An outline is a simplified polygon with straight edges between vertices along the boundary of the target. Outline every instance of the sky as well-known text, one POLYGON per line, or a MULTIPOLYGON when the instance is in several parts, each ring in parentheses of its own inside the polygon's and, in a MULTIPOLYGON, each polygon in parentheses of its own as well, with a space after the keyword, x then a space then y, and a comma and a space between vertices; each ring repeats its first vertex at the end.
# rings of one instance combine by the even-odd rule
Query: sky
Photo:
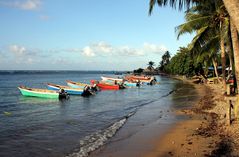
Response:
POLYGON ((174 28, 184 22, 184 13, 173 9, 169 7, 160 8, 156 5, 151 16, 148 15, 149 0, 84 0, 0 0, 0 18, 1 22, 0 33, 0 70, 131 70, 139 68, 146 68, 148 61, 153 61, 158 66, 162 56, 167 50, 174 56, 180 46, 186 46, 193 38, 189 35, 184 35, 178 40, 174 28))

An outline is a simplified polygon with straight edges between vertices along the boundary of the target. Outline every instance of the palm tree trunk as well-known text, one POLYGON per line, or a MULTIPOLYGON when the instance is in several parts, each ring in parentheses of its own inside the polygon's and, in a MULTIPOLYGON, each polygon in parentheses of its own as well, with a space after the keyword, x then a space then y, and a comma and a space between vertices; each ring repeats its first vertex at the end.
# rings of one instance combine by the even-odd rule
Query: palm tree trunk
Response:
POLYGON ((231 47, 232 49, 231 45, 231 43, 229 47, 228 45, 229 49, 228 47, 228 54, 229 58, 230 66, 228 70, 228 75, 226 80, 228 81, 230 78, 232 74, 233 69, 232 71, 233 67, 233 59, 232 52, 231 47))
POLYGON ((239 32, 239 0, 223 0, 225 6, 232 20, 235 25, 237 31, 239 32))
MULTIPOLYGON (((222 70, 222 76, 223 78, 222 83, 223 81, 223 86, 226 92, 226 78, 225 73, 226 75, 225 70, 226 63, 225 52, 224 39, 222 31, 220 32, 221 36, 220 39, 221 37, 220 41, 221 55, 222 70)), ((221 23, 220 22, 220 27, 222 27, 221 25, 223 24, 221 23)), ((223 28, 219 28, 221 29, 223 28)))
POLYGON ((219 79, 217 67, 217 63, 215 59, 213 57, 212 60, 214 68, 215 74, 219 82, 219 79))
MULTIPOLYGON (((234 58, 235 72, 236 80, 238 86, 239 83, 239 46, 238 33, 236 29, 235 25, 234 25, 232 20, 230 20, 230 24, 231 32, 232 42, 234 54, 234 58)), ((239 94, 239 88, 237 88, 238 92, 239 94)))

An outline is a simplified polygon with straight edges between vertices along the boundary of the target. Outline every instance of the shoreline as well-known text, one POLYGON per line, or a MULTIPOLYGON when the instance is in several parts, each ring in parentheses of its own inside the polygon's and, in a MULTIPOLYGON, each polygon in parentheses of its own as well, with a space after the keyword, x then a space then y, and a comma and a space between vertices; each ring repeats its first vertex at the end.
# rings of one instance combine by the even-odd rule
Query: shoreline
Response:
MULTIPOLYGON (((176 115, 178 108, 183 109, 187 108, 193 105, 201 99, 201 94, 198 94, 199 90, 189 83, 183 82, 183 89, 179 88, 179 95, 175 96, 176 100, 172 101, 173 104, 164 105, 169 108, 157 114, 158 119, 151 124, 145 124, 141 127, 137 126, 138 128, 137 133, 128 135, 132 127, 132 125, 130 129, 127 125, 132 122, 127 122, 126 126, 125 126, 105 145, 99 149, 93 152, 88 156, 92 157, 108 157, 106 156, 115 157, 127 156, 131 157, 146 156, 150 153, 154 152, 157 153, 157 143, 163 139, 167 133, 174 129, 177 124, 182 122, 188 120, 187 116, 181 113, 176 115), (193 86, 193 91, 188 91, 187 94, 186 99, 182 101, 186 96, 180 94, 180 92, 185 92, 184 90, 190 90, 193 86), (167 119, 166 117, 167 122, 162 122, 162 121, 166 115, 167 119), (181 104, 175 106, 175 102, 180 102, 181 104), (170 122, 170 117, 175 120, 170 122), (165 116, 160 115, 162 112, 165 116)), ((199 89, 202 93, 203 88, 199 89)), ((138 113, 139 116, 143 113, 138 113)), ((168 98, 172 99, 171 97, 168 98)), ((132 117, 135 118, 137 117, 132 117)))
POLYGON ((186 118, 168 126, 162 132, 160 128, 152 131, 146 130, 140 131, 142 136, 137 140, 128 139, 126 143, 117 144, 113 147, 109 147, 110 143, 89 155, 92 157, 104 156, 115 157, 126 156, 132 157, 136 156, 145 157, 151 157, 189 156, 206 156, 210 157, 225 156, 237 156, 239 152, 238 148, 239 144, 238 138, 239 134, 239 126, 237 123, 233 123, 230 127, 225 125, 226 123, 226 103, 223 97, 223 92, 220 84, 214 85, 196 84, 191 80, 184 79, 177 77, 173 79, 178 79, 194 86, 198 94, 198 99, 193 101, 193 105, 185 109, 176 109, 172 112, 177 116, 182 116, 186 118), (127 150, 120 150, 124 153, 115 153, 119 150, 127 147, 121 144, 128 144, 127 150), (131 143, 138 142, 139 147, 133 147, 131 143), (144 140, 145 137, 149 139, 146 144, 144 140))
POLYGON ((177 110, 175 114, 179 114, 186 115, 189 119, 178 123, 168 132, 160 139, 155 144, 155 150, 147 153, 142 157, 160 157, 183 156, 187 157, 196 156, 205 156, 210 157, 227 156, 231 156, 235 157, 239 155, 239 150, 236 148, 239 146, 238 135, 239 131, 238 127, 239 127, 238 123, 234 123, 230 126, 227 125, 226 120, 227 104, 224 99, 223 92, 224 94, 223 88, 221 84, 194 84, 193 81, 177 77, 174 79, 179 79, 187 82, 193 84, 197 90, 200 88, 205 88, 205 93, 199 93, 202 97, 192 108, 183 110, 177 110))

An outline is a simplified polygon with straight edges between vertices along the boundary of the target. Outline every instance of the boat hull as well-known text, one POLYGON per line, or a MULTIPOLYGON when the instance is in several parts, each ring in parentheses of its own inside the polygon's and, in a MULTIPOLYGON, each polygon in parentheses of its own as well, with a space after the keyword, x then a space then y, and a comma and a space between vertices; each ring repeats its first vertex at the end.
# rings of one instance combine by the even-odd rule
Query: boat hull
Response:
POLYGON ((68 80, 66 80, 68 86, 72 88, 84 88, 86 86, 90 86, 90 84, 88 84, 77 82, 72 81, 68 80))
POLYGON ((59 91, 60 89, 64 89, 65 91, 66 92, 71 95, 82 95, 84 91, 83 89, 78 89, 74 88, 73 90, 73 88, 59 87, 52 85, 48 84, 48 89, 50 90, 59 91))
POLYGON ((120 89, 119 85, 113 85, 101 82, 95 81, 96 80, 91 80, 92 85, 93 84, 97 84, 95 85, 98 86, 100 89, 105 90, 119 90, 120 89))
POLYGON ((139 85, 139 83, 125 82, 124 81, 124 85, 128 87, 138 87, 139 85))
POLYGON ((19 87, 19 89, 22 95, 25 96, 33 97, 48 98, 59 98, 59 93, 55 92, 56 93, 48 92, 41 92, 32 90, 24 89, 19 87))
POLYGON ((101 79, 104 81, 108 80, 113 81, 122 82, 124 80, 120 78, 107 77, 103 76, 101 76, 101 79))

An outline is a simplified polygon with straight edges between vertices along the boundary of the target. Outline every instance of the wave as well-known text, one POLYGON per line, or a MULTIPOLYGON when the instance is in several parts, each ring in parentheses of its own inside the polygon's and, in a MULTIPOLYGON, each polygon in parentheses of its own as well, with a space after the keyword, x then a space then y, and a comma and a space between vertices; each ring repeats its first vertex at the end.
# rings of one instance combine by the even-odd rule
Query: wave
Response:
POLYGON ((105 144, 108 140, 109 139, 114 136, 119 129, 124 125, 129 117, 133 116, 136 112, 135 110, 134 112, 130 112, 128 115, 123 117, 123 118, 116 122, 111 125, 104 130, 100 130, 95 133, 85 137, 84 139, 80 140, 80 146, 78 149, 74 150, 72 154, 67 155, 66 157, 86 157, 90 154, 89 153, 97 149, 101 146, 105 144))

